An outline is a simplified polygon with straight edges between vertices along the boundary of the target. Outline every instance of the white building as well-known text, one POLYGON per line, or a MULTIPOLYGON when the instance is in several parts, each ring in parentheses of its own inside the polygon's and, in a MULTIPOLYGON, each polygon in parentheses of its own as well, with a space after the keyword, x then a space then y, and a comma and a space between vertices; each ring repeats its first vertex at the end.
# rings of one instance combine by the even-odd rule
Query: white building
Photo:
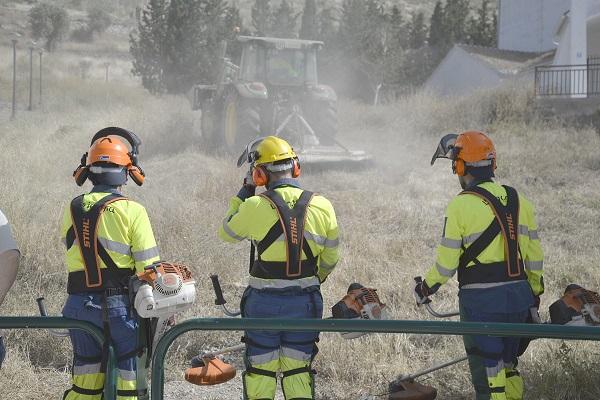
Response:
POLYGON ((509 74, 497 68, 482 67, 481 57, 468 51, 464 55, 465 46, 455 46, 426 83, 425 88, 441 93, 467 93, 479 88, 489 88, 497 86, 508 79, 531 72, 531 79, 535 79, 536 94, 540 96, 581 97, 600 96, 600 0, 498 0, 498 48, 494 54, 496 59, 508 62, 529 57, 529 61, 516 68, 509 74))

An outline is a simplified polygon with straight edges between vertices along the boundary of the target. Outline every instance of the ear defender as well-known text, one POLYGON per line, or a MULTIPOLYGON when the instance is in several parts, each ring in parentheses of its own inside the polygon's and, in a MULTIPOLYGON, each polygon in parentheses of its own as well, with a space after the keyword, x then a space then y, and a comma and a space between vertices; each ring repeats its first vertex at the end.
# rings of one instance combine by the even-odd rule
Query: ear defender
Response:
POLYGON ((297 158, 294 158, 292 162, 293 163, 292 172, 292 176, 293 178, 297 178, 299 177, 301 173, 301 169, 299 161, 297 158))
POLYGON ((83 154, 81 159, 80 164, 73 173, 73 176, 77 185, 82 186, 85 182, 87 179, 89 175, 89 170, 86 164, 88 153, 84 153, 86 154, 83 154))
POLYGON ((142 186, 144 182, 145 178, 145 174, 141 168, 141 167, 134 165, 133 165, 128 168, 128 173, 131 178, 138 186, 142 186))
POLYGON ((453 169, 453 172, 459 176, 465 176, 466 172, 465 162, 461 159, 456 159, 458 160, 453 161, 452 165, 453 169))
POLYGON ((266 186, 268 182, 268 176, 267 172, 264 167, 260 166, 255 166, 257 167, 253 167, 252 176, 253 181, 256 186, 266 186))

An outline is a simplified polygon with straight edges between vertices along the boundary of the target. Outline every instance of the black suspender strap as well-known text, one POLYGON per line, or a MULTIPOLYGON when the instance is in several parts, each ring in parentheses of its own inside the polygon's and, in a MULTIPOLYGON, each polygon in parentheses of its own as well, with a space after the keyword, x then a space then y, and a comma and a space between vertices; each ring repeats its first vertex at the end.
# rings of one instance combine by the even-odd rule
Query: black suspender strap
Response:
MULTIPOLYGON (((519 280, 525 278, 523 265, 520 259, 518 237, 519 203, 518 194, 514 188, 504 185, 507 195, 507 206, 503 205, 493 194, 478 186, 473 186, 460 194, 471 194, 481 198, 491 209, 495 217, 491 224, 486 229, 463 253, 459 262, 459 280, 460 284, 473 283, 487 283, 483 281, 478 282, 476 275, 487 275, 489 280, 493 280, 497 282, 500 277, 497 273, 490 273, 493 271, 469 271, 473 269, 483 270, 487 267, 477 265, 470 268, 466 268, 469 263, 473 262, 480 264, 477 258, 492 242, 500 233, 504 239, 505 255, 503 264, 504 268, 501 281, 519 280)), ((496 268, 495 262, 489 269, 496 268)))
POLYGON ((126 199, 118 194, 110 194, 97 202, 86 212, 83 207, 83 201, 84 195, 79 196, 71 202, 71 211, 74 235, 78 242, 80 251, 84 264, 85 279, 87 288, 101 288, 103 285, 103 277, 98 260, 99 257, 106 265, 109 271, 119 272, 119 269, 110 257, 100 242, 98 241, 97 230, 100 217, 108 204, 126 199))
POLYGON ((262 240, 258 243, 257 248, 260 261, 260 255, 278 239, 283 233, 286 246, 285 276, 288 278, 298 278, 302 277, 302 263, 301 258, 303 249, 309 261, 315 258, 307 242, 304 237, 304 228, 307 214, 308 206, 314 194, 309 191, 303 191, 293 208, 290 208, 280 195, 272 189, 259 195, 269 201, 278 214, 279 220, 269 231, 262 240))

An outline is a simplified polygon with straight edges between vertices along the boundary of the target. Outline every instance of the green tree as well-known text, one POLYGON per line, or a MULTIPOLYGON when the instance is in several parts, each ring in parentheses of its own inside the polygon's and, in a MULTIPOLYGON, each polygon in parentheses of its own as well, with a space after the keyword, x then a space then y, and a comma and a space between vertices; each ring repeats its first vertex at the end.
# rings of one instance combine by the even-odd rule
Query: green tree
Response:
POLYGON ((461 43, 466 43, 468 40, 467 27, 467 23, 470 12, 469 0, 447 0, 446 6, 444 7, 445 23, 447 28, 447 32, 450 44, 461 43))
POLYGON ((257 35, 262 36, 267 35, 270 33, 272 26, 271 24, 272 20, 272 14, 270 4, 270 0, 256 0, 251 10, 251 18, 252 26, 257 35))
POLYGON ((136 35, 131 35, 131 52, 134 58, 134 74, 141 76, 143 85, 153 93, 167 92, 172 93, 180 93, 186 91, 195 83, 201 82, 210 83, 214 82, 219 71, 221 52, 220 42, 224 39, 235 35, 235 26, 229 25, 239 23, 239 15, 237 11, 228 7, 225 0, 151 0, 144 10, 136 35))
POLYGON ((272 15, 271 28, 271 34, 276 37, 288 38, 296 36, 296 29, 298 14, 295 14, 294 9, 287 0, 282 0, 279 6, 272 15))
POLYGON ((164 73, 167 54, 166 55, 167 41, 167 25, 166 18, 168 9, 167 0, 150 0, 143 10, 138 25, 137 32, 130 34, 130 52, 133 57, 133 74, 141 77, 143 86, 153 94, 161 93, 165 91, 164 73))
POLYGON ((301 39, 306 39, 313 40, 317 39, 318 35, 317 12, 316 0, 305 0, 305 3, 302 15, 300 34, 299 35, 301 39))
POLYGON ((435 5, 430 21, 428 44, 435 47, 444 47, 448 46, 448 31, 446 23, 445 12, 444 14, 445 9, 440 0, 438 0, 435 5))
POLYGON ((60 41, 62 41, 68 32, 70 23, 67 11, 63 8, 47 3, 40 3, 29 10, 29 21, 32 32, 32 37, 36 40, 45 39, 45 47, 47 51, 54 51, 60 41))
POLYGON ((417 14, 413 13, 409 26, 408 30, 409 38, 409 47, 412 49, 418 49, 422 47, 426 44, 427 34, 427 27, 425 23, 425 17, 423 12, 418 12, 417 14))

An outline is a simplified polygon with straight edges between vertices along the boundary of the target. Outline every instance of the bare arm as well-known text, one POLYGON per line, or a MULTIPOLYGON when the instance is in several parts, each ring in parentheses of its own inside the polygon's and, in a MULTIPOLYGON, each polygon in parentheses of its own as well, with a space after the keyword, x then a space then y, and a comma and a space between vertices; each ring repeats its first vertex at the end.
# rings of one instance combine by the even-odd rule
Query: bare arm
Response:
POLYGON ((0 305, 2 304, 6 295, 16 279, 20 256, 20 252, 17 250, 9 250, 0 254, 0 305))

